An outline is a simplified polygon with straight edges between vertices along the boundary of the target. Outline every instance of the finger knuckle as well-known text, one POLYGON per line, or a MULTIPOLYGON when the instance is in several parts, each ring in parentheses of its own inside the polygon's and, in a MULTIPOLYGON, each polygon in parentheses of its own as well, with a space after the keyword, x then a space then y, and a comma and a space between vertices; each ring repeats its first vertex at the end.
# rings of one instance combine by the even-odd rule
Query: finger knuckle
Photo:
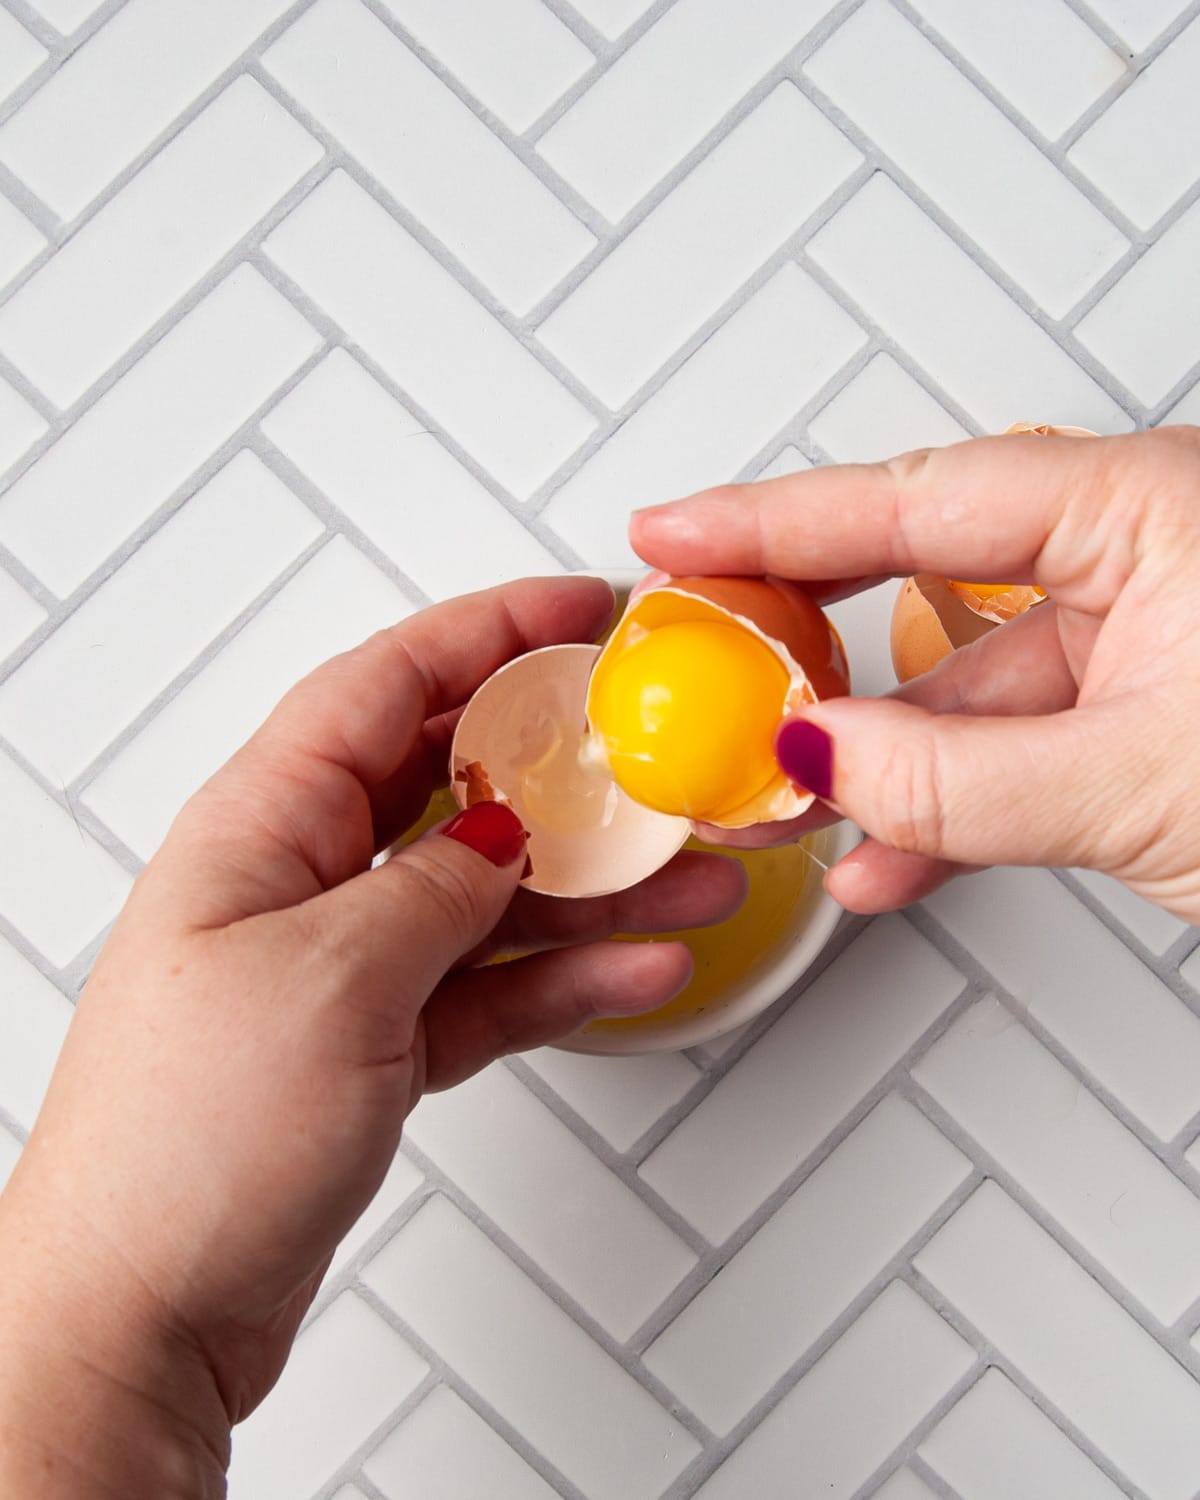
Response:
POLYGON ((415 884, 411 896, 413 903, 423 908, 426 915, 451 926, 464 926, 474 931, 485 921, 485 895, 471 873, 457 860, 446 858, 436 860, 414 851, 414 857, 404 863, 415 884))
POLYGON ((945 823, 940 760, 936 741, 932 736, 920 739, 899 739, 886 759, 878 784, 878 828, 869 830, 885 843, 902 852, 941 857, 944 851, 945 823))

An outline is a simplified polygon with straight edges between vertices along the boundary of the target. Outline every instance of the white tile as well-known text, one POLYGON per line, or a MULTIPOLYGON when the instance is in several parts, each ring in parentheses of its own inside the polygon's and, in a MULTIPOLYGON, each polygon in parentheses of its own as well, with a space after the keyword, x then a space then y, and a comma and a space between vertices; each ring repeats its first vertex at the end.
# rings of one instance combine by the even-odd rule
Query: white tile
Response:
POLYGON ((696 1495, 704 1500, 848 1500, 932 1406, 972 1367, 975 1352, 906 1285, 894 1281, 754 1430, 696 1495))
POLYGON ((1131 1481, 1154 1500, 1191 1500, 1200 1484, 1200 1386, 1085 1271, 993 1183, 987 1181, 914 1259, 918 1271, 1131 1481))
POLYGON ((700 1450, 695 1440, 482 1233, 444 1199, 434 1197, 365 1270, 363 1279, 489 1403, 591 1500, 653 1500, 700 1450))
POLYGON ((912 1069, 913 1077, 1065 1230, 1164 1325, 1171 1325, 1200 1294, 1200 1202, 1095 1097, 996 1000, 988 998, 966 1012, 912 1069))
POLYGON ((496 1064, 453 1090, 425 1097, 405 1124, 407 1138, 480 1206, 484 1213, 614 1337, 628 1339, 695 1265, 697 1256, 502 1064, 496 1064))
POLYGON ((893 1095, 886 1098, 796 1191, 646 1350, 645 1365, 717 1434, 728 1432, 865 1289, 971 1171, 973 1166, 914 1107, 893 1095))
POLYGON ((1166 413, 1157 425, 1200 425, 1200 382, 1198 382, 1166 413))
POLYGON ((615 39, 650 9, 653 0, 572 0, 573 9, 587 20, 608 39, 615 39))
POLYGON ((755 476, 756 481, 763 481, 805 471, 813 466, 794 444, 788 444, 761 470, 755 476))
POLYGON ((1158 403, 1197 363, 1200 346, 1200 279, 1192 273, 1200 255, 1200 205, 1195 203, 1146 253, 1078 324, 1074 332, 1080 343, 1110 369, 1146 406, 1158 403))
POLYGON ((31 7, 45 18, 63 35, 69 35, 79 28, 102 4, 104 0, 27 0, 31 7))
POLYGON ((611 408, 619 408, 711 316, 861 162, 861 155, 791 83, 784 83, 732 131, 540 326, 537 338, 611 408))
POLYGON ((733 477, 866 340, 863 331, 797 265, 787 264, 721 327, 560 489, 543 512, 544 518, 591 566, 630 567, 637 562, 625 536, 629 513, 638 507, 674 498, 733 477))
POLYGON ((538 0, 491 0, 483 7, 470 0, 382 0, 386 9, 497 117, 517 133, 525 131, 594 64, 594 56, 583 43, 538 0))
POLYGON ((1169 1141, 1200 1108, 1200 1021, 1049 872, 1005 868, 951 884, 925 901, 926 908, 988 968, 997 981, 1095 1077, 1161 1138, 1169 1141))
POLYGON ((6 856, 0 863, 0 911, 58 968, 65 965, 116 916, 131 883, 128 875, 70 816, 6 756, 0 755, 0 847, 6 856))
POLYGON ((386 1222, 425 1182, 418 1168, 402 1153, 398 1151, 375 1197, 340 1243, 332 1259, 328 1276, 336 1276, 386 1222))
POLYGON ((1082 171, 1140 228, 1149 229, 1195 181, 1200 171, 1192 145, 1200 135, 1200 91, 1195 87, 1200 65, 1200 20, 1184 30, 1078 140, 1069 153, 1069 160, 1082 171))
POLYGON ((1132 935, 1152 952, 1161 955, 1181 936, 1189 930, 1188 924, 1155 904, 1137 895, 1116 879, 1090 870, 1074 869, 1069 873, 1126 928, 1132 935))
POLYGON ((227 253, 324 152, 317 142, 253 80, 240 77, 69 241, 0 311, 0 349, 56 406, 69 407, 227 253))
POLYGON ((530 1500, 554 1500, 554 1492, 496 1432, 449 1388, 440 1385, 405 1419, 363 1463, 364 1474, 391 1500, 460 1500, 530 1500))
POLYGON ((963 989, 962 976, 900 917, 879 918, 805 992, 641 1166, 642 1177, 715 1244, 724 1241, 890 1070, 963 989))
POLYGON ((440 599, 518 577, 559 572, 562 566, 476 479, 345 351, 338 348, 265 418, 261 429, 312 482, 431 598, 440 599))
POLYGON ((49 55, 47 49, 7 11, 0 10, 0 103, 4 100, 42 64, 49 55))
POLYGON ((1136 51, 1141 51, 1161 34, 1188 7, 1188 0, 1087 0, 1088 8, 1136 51))
POLYGON ((869 463, 916 449, 948 445, 972 436, 889 355, 880 353, 809 423, 809 434, 837 463, 869 463))
POLYGON ((342 538, 334 538, 146 727, 87 788, 82 800, 142 858, 150 858, 183 802, 244 742, 289 687, 322 661, 361 642, 375 630, 403 618, 413 608, 394 585, 342 538))
POLYGON ((46 610, 39 604, 5 572, 0 569, 0 660, 23 642, 34 629, 43 622, 47 615, 46 610))
POLYGON ((287 8, 287 0, 132 0, 86 42, 0 130, 0 159, 63 219, 72 219, 218 76, 268 24, 287 8))
POLYGON ((1185 1154, 1185 1159, 1196 1171, 1200 1172, 1200 1137, 1197 1137, 1185 1154))
POLYGON ((342 172, 335 173, 264 242, 267 254, 320 304, 414 398, 517 497, 524 500, 587 438, 596 421, 543 366, 386 213, 342 172))
POLYGON ((240 266, 109 390, 0 500, 0 539, 52 589, 63 595, 72 591, 220 445, 230 437, 321 342, 314 329, 249 266, 240 266))
POLYGON ((358 1487, 352 1484, 347 1484, 334 1493, 332 1500, 366 1500, 366 1498, 358 1487))
POLYGON ((15 464, 48 429, 48 422, 7 382, 0 378, 0 474, 15 464))
POLYGON ((0 686, 0 732, 30 761, 55 780, 70 783, 121 730, 322 531, 321 523, 251 453, 243 451, 156 533, 0 686))
POLYGON ((544 1048, 525 1055, 524 1060, 573 1109, 619 1151, 626 1151, 696 1084, 703 1074, 681 1053, 661 1052, 634 1057, 601 1057, 570 1053, 552 1048, 544 1048))
POLYGON ((422 1381, 429 1367, 387 1323, 351 1293, 344 1293, 300 1335, 278 1385, 250 1418, 235 1429, 228 1492, 230 1500, 284 1500, 314 1493, 422 1381))
POLYGON ((1035 412, 1037 419, 1113 432, 1130 429, 1130 419, 1072 359, 884 175, 878 174, 809 242, 808 253, 987 430, 999 431, 1035 412))
POLYGON ((0 1105, 28 1131, 38 1113, 73 1012, 71 1002, 5 940, 0 937, 0 1035, 5 1043, 0 1051, 0 1105))
POLYGON ((874 1500, 937 1500, 933 1490, 909 1469, 899 1470, 874 1493, 874 1500))
POLYGON ((612 222, 620 220, 698 142, 771 66, 793 49, 827 10, 826 0, 743 0, 733 8, 723 0, 678 0, 543 136, 538 148, 547 162, 612 222))
POLYGON ((805 72, 827 96, 877 141, 897 165, 1009 275, 1055 317, 1065 314, 1128 248, 1128 241, 996 107, 885 0, 867 0, 805 64, 805 72), (914 97, 923 100, 922 109, 913 109, 914 97), (948 136, 954 139, 956 149, 946 150, 948 136))
POLYGON ((0 287, 6 284, 22 270, 43 249, 47 242, 42 234, 7 198, 0 194, 0 287))
POLYGON ((0 1127, 0 1193, 2 1193, 16 1165, 21 1153, 21 1146, 17 1139, 9 1133, 7 1129, 0 1127))
POLYGON ((264 66, 343 143, 349 152, 507 307, 523 314, 544 297, 593 247, 596 239, 478 117, 378 19, 355 0, 320 0, 264 55, 264 66))
POLYGON ((915 9, 1047 138, 1055 141, 1125 70, 1127 63, 1061 0, 1010 0, 1001 8, 989 0, 913 0, 915 9))
POLYGON ((997 1369, 990 1367, 926 1439, 918 1452, 931 1468, 965 1500, 1065 1500, 1119 1500, 1123 1492, 1044 1414, 997 1369))

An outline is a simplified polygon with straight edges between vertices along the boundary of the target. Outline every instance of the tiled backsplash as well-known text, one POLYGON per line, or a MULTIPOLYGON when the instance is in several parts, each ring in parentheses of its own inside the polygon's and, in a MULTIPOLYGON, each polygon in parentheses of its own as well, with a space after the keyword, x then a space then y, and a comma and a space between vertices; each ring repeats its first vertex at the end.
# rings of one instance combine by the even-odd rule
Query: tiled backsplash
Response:
MULTIPOLYGON (((733 476, 778 475, 1045 419, 1114 431, 1200 417, 1200 9, 1198 0, 128 0, 0 0, 0 1181, 16 1161, 101 935, 181 803, 310 666, 432 600, 524 573, 629 565, 628 510, 733 476)), ((1200 1488, 1200 947, 1187 927, 1087 872, 1000 871, 948 889, 911 914, 848 923, 802 994, 741 1033, 688 1053, 617 1061, 543 1051, 420 1105, 379 1197, 341 1249, 280 1387, 236 1439, 234 1500, 771 1500, 1193 1500, 1200 1488)), ((887 689, 887 590, 838 607, 862 692, 887 689)))

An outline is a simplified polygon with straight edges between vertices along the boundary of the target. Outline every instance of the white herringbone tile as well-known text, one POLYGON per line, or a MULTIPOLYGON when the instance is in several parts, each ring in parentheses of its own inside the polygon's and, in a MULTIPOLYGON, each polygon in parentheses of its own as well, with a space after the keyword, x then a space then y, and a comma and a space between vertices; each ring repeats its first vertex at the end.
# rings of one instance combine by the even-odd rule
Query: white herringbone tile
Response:
POLYGON ((46 585, 64 597, 69 594, 210 458, 320 345, 319 335, 249 265, 237 268, 95 403, 0 499, 0 538, 46 585))
MULTIPOLYGON (((428 602, 533 573, 635 565, 625 529, 632 509, 726 480, 784 479, 828 462, 868 462, 1037 419, 1113 432, 1200 420, 1200 0, 370 0, 0 0, 0 1186, 16 1165, 99 939, 182 804, 309 669, 428 602)), ((1001 870, 946 887, 917 910, 839 933, 828 965, 767 1017, 690 1053, 602 1060, 546 1048, 421 1103, 375 1199, 341 1242, 280 1387, 237 1435, 230 1495, 265 1500, 1056 1500, 1194 1500, 1200 1486, 1200 955, 1187 925, 1090 871, 1001 870)), ((894 581, 832 606, 860 693, 888 692, 894 581)))
POLYGON ((1153 1500, 1190 1500, 1200 1483, 1200 1387, 1168 1353, 1094 1282, 1076 1261, 994 1184, 987 1182, 913 1260, 935 1289, 1055 1404, 1063 1414, 1153 1500))
POLYGON ((514 132, 527 131, 595 62, 594 56, 575 34, 537 0, 491 0, 483 7, 471 0, 381 0, 385 8, 451 75, 514 132))
POLYGON ((328 313, 482 465, 519 499, 525 499, 573 453, 595 426, 595 419, 525 347, 367 193, 340 171, 320 186, 267 240, 264 248, 271 259, 328 313), (461 356, 452 365, 441 356, 448 344, 461 356))
POLYGON ((267 70, 318 119, 403 207, 429 229, 506 307, 523 314, 544 297, 594 245, 594 237, 472 111, 358 0, 318 0, 263 57, 267 70))

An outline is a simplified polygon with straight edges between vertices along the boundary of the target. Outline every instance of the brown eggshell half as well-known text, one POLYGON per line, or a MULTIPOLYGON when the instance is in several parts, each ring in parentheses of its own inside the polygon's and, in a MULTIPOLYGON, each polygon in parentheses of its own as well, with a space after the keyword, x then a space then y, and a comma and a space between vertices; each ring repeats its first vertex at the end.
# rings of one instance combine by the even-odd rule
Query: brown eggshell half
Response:
MULTIPOLYGON (((949 581, 931 574, 920 574, 905 580, 894 606, 891 630, 892 661, 899 682, 905 682, 933 668, 943 657, 1041 602, 1041 596, 1029 586, 1018 585, 1001 595, 972 597, 969 584, 950 585, 949 581)), ((1004 435, 1019 434, 1092 438, 1100 435, 1089 429, 1040 423, 1018 422, 1007 428, 1004 435)))
POLYGON ((894 606, 891 625, 891 650, 894 669, 899 682, 904 683, 929 671, 954 650, 986 635, 998 626, 972 611, 951 592, 946 580, 931 574, 919 574, 905 580, 894 606))

